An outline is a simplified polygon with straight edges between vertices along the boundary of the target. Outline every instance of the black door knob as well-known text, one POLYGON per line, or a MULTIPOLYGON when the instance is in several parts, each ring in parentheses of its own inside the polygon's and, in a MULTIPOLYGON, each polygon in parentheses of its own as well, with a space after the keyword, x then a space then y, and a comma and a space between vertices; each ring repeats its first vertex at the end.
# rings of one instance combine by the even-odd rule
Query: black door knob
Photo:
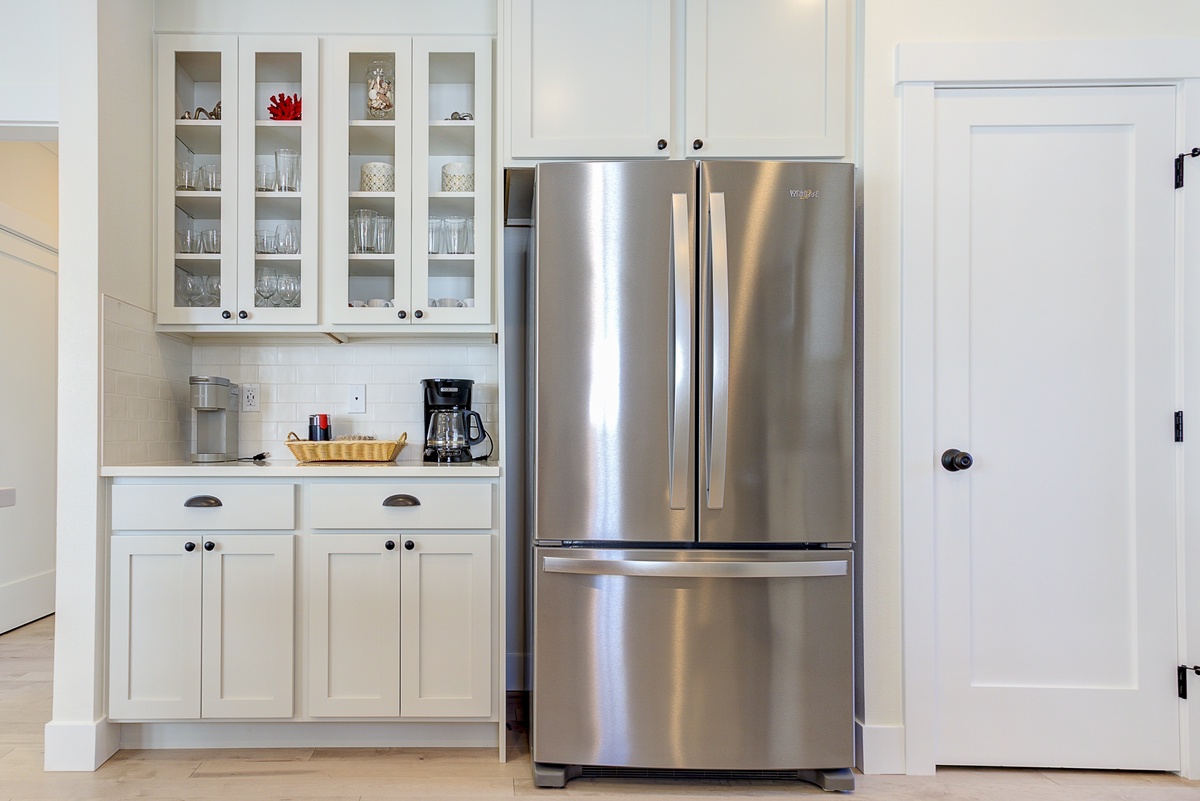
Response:
POLYGON ((668 141, 665 139, 660 139, 657 143, 657 148, 660 150, 665 150, 668 145, 668 141))
POLYGON ((423 311, 421 310, 415 310, 414 313, 414 317, 418 318, 418 319, 423 317, 423 311))
POLYGON ((190 552, 195 550, 196 546, 194 542, 187 541, 184 546, 185 551, 190 552))
POLYGON ((206 551, 212 551, 215 547, 215 543, 211 541, 206 541, 203 546, 206 551))
POLYGON ((698 150, 702 148, 704 144, 701 139, 695 139, 692 145, 694 150, 698 150))
POLYGON ((406 311, 402 310, 401 310, 397 312, 397 314, 399 319, 405 319, 407 315, 406 311))
POLYGON ((404 548, 410 551, 415 548, 415 543, 411 540, 407 540, 404 544, 404 548))
POLYGON ((973 463, 973 457, 969 453, 955 449, 948 449, 942 454, 941 461, 942 465, 947 471, 954 472, 969 469, 973 463))
POLYGON ((385 542, 385 548, 390 551, 395 549, 396 545, 394 541, 390 540, 385 542))
POLYGON ((224 309, 221 314, 222 318, 227 320, 231 319, 232 315, 230 311, 224 309))
POLYGON ((240 310, 238 314, 239 319, 243 320, 247 319, 249 315, 247 314, 249 313, 244 310, 240 310))

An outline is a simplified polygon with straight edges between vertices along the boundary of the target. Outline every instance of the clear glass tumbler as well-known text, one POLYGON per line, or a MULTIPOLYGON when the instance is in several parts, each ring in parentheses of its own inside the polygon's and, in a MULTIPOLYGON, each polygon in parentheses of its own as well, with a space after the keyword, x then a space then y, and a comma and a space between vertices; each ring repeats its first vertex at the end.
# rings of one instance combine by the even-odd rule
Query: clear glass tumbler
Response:
POLYGON ((466 218, 453 216, 445 218, 444 252, 448 254, 462 254, 467 253, 466 224, 466 218))
POLYGON ((364 209, 359 209, 352 212, 350 220, 352 229, 351 253, 375 253, 376 220, 378 216, 375 211, 364 209))
POLYGON ((275 163, 279 191, 286 191, 293 192, 299 190, 300 155, 297 151, 289 149, 277 149, 275 153, 275 163))
POLYGON ((428 254, 439 254, 443 252, 443 244, 444 222, 441 218, 435 217, 430 217, 428 221, 428 254))
POLYGON ((393 243, 394 235, 393 220, 391 217, 380 215, 375 219, 375 252, 381 254, 389 254, 393 253, 393 243))

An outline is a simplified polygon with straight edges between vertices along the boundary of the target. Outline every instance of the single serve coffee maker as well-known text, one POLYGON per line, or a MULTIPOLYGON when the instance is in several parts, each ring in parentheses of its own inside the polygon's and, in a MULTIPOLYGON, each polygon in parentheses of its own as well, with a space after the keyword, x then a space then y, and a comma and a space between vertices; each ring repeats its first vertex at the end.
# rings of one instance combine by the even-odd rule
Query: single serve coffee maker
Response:
POLYGON ((191 402, 194 412, 194 446, 190 461, 195 463, 237 461, 238 457, 238 415, 240 407, 240 390, 238 385, 227 378, 218 376, 191 376, 189 380, 191 392, 191 402))
POLYGON ((423 379, 424 395, 424 419, 426 435, 423 462, 468 462, 474 460, 470 448, 483 442, 487 436, 478 413, 470 409, 473 381, 466 379, 423 379))

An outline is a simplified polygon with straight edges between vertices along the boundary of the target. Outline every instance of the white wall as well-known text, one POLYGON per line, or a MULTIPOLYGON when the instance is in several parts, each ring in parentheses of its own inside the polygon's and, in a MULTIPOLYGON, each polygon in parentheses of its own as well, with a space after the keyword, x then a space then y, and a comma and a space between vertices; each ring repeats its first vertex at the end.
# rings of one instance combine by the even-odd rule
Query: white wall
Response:
POLYGON ((900 106, 893 73, 896 45, 901 42, 1082 39, 1186 38, 1200 36, 1200 4, 1190 0, 1144 0, 1138 3, 1088 0, 979 0, 970 4, 954 0, 862 0, 862 114, 860 119, 865 208, 865 322, 864 631, 866 771, 887 772, 903 770, 902 632, 901 627, 900 393, 902 373, 900 358, 900 106))
POLYGON ((4 389, 0 393, 0 420, 9 421, 0 448, 0 485, 17 489, 17 506, 0 509, 0 633, 53 612, 54 604, 55 517, 55 390, 57 355, 57 156, 50 147, 30 142, 0 142, 0 247, 0 343, 0 374, 4 389))
POLYGON ((54 139, 59 113, 58 76, 58 3, 54 0, 0 0, 0 120, 0 129, 7 138, 36 139, 54 139))

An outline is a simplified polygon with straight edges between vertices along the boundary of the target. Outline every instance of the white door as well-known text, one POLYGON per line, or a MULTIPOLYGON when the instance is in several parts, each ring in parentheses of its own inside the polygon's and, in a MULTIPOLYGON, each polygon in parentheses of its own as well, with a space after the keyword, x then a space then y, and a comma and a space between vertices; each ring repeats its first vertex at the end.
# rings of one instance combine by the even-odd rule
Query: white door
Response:
POLYGON ((402 717, 486 717, 492 714, 492 607, 492 534, 427 534, 404 536, 401 558, 401 683, 400 710, 402 717))
POLYGON ((1176 581, 1176 343, 1174 275, 1174 88, 1095 88, 937 91, 934 454, 959 448, 975 458, 967 471, 936 470, 937 601, 936 758, 937 763, 1174 770, 1179 768, 1176 581))

